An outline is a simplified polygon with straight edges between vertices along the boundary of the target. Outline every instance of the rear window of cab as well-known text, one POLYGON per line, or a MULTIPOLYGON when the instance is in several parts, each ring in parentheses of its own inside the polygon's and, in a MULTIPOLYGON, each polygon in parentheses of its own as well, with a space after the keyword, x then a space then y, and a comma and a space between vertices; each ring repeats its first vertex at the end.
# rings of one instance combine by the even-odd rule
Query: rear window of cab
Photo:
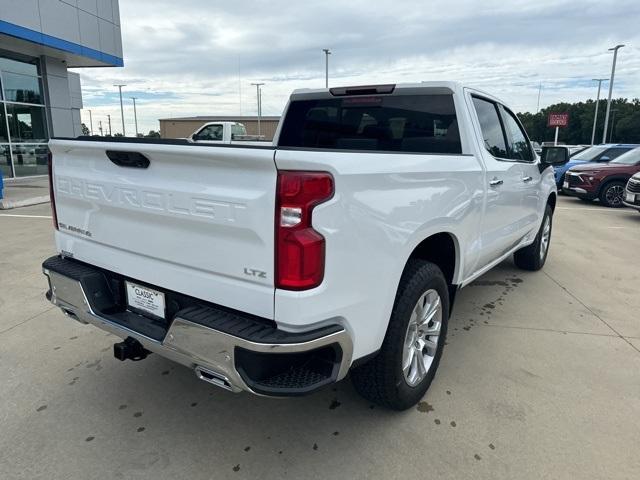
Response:
POLYGON ((462 153, 460 138, 453 97, 449 94, 428 95, 357 96, 311 100, 293 100, 285 116, 278 146, 335 150, 368 150, 373 151, 453 154, 462 153))

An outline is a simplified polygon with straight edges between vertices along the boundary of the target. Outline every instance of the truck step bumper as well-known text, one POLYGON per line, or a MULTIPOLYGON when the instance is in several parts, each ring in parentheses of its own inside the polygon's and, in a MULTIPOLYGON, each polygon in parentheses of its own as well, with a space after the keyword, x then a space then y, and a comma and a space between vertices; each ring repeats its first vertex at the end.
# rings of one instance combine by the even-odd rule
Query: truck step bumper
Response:
POLYGON ((284 332, 272 322, 160 289, 178 309, 166 320, 152 318, 129 310, 122 299, 125 280, 135 280, 73 260, 56 256, 43 262, 43 273, 48 277, 50 289, 46 297, 68 316, 82 323, 94 325, 119 337, 136 339, 145 349, 192 368, 200 379, 234 392, 246 391, 266 396, 294 396, 306 394, 346 377, 352 358, 352 339, 341 325, 329 325, 307 332, 284 332))

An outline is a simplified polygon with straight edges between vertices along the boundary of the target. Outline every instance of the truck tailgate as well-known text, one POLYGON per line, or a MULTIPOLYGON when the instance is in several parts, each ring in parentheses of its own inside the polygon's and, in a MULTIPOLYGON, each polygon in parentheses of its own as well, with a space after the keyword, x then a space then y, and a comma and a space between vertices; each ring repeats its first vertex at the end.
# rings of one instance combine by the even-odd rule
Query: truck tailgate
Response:
POLYGON ((147 283, 267 318, 273 318, 274 278, 274 215, 276 179, 277 175, 272 148, 156 144, 67 140, 52 140, 50 144, 53 160, 54 189, 59 230, 55 235, 58 250, 77 259, 147 283), (107 152, 119 152, 126 160, 128 153, 141 154, 150 161, 147 168, 116 165, 108 156, 107 152))

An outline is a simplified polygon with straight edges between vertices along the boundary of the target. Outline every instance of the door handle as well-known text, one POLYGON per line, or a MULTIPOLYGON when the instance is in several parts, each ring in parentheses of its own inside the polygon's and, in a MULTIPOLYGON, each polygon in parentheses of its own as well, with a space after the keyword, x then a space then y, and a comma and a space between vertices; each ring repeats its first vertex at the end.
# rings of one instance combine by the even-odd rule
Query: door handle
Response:
POLYGON ((503 180, 502 180, 495 178, 489 182, 489 185, 493 187, 498 186, 503 184, 503 180))
POLYGON ((527 183, 533 180, 533 177, 529 176, 525 176, 527 177, 522 178, 522 181, 526 183, 527 183))

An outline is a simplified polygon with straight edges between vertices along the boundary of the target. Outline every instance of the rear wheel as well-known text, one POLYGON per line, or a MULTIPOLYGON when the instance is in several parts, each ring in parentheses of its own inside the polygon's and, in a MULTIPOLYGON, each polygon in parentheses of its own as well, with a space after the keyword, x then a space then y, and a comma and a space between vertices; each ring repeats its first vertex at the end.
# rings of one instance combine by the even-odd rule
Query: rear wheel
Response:
POLYGON ((514 263, 521 269, 534 271, 539 270, 543 267, 546 260, 550 244, 552 227, 552 220, 553 212, 550 206, 547 204, 541 226, 534 241, 531 245, 522 248, 514 253, 514 263))
POLYGON ((367 363, 352 370, 351 376, 355 389, 365 398, 380 405, 396 410, 404 410, 413 406, 424 396, 435 375, 445 342, 449 312, 449 297, 447 283, 440 268, 432 263, 421 260, 411 260, 405 270, 399 286, 385 339, 378 355, 367 363))
POLYGON ((619 208, 623 206, 623 202, 625 183, 618 181, 612 181, 604 186, 601 191, 599 197, 602 204, 608 207, 615 208, 619 208))

